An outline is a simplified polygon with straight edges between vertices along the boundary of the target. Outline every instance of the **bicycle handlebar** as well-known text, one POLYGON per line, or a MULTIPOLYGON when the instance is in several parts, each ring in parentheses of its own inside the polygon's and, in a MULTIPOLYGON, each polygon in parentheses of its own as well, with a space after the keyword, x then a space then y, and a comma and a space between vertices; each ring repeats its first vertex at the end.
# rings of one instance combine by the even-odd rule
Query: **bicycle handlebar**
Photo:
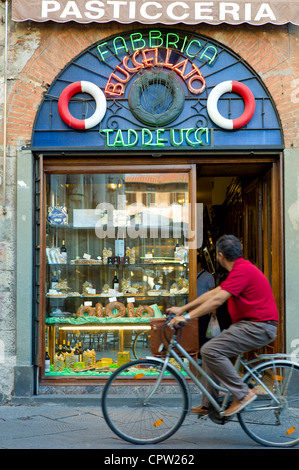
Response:
MULTIPOLYGON (((165 324, 168 325, 173 318, 177 316, 173 313, 170 313, 166 318, 165 324)), ((174 327, 176 329, 178 329, 178 326, 180 327, 181 327, 185 326, 186 322, 182 322, 181 320, 178 325, 177 327, 175 324, 174 327)))

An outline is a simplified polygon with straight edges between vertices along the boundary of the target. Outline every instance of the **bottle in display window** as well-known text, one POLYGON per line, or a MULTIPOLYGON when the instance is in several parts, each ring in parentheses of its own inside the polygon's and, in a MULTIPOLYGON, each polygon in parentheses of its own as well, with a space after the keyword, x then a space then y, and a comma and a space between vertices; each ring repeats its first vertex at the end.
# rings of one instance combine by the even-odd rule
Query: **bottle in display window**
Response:
POLYGON ((188 205, 189 186, 187 173, 121 174, 48 174, 46 182, 46 309, 46 338, 51 364, 45 376, 62 375, 71 377, 81 375, 107 377, 122 363, 150 354, 150 319, 162 318, 169 306, 187 304, 189 296, 189 219, 185 209, 188 205))

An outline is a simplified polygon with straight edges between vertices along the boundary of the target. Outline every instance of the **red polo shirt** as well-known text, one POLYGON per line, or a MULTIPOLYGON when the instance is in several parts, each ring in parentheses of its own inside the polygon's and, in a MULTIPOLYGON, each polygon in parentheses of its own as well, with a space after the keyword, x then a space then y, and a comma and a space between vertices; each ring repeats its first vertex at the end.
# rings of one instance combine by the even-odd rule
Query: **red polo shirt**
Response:
POLYGON ((238 258, 234 263, 232 271, 230 271, 227 277, 220 285, 221 288, 233 295, 228 300, 228 309, 233 323, 246 319, 253 321, 264 321, 271 320, 278 321, 278 313, 271 287, 265 275, 256 267, 250 262, 242 258, 238 258))

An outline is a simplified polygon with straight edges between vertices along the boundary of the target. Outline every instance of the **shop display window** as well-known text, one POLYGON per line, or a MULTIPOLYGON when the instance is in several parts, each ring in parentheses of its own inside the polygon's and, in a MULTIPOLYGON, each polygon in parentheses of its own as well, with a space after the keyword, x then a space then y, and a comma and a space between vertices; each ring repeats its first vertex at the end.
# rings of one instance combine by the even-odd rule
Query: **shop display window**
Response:
POLYGON ((176 173, 46 174, 46 232, 45 255, 46 259, 45 312, 45 342, 46 350, 45 377, 63 376, 76 377, 88 376, 107 377, 119 366, 133 359, 150 355, 150 322, 152 318, 162 318, 169 306, 186 304, 189 298, 189 181, 187 172, 176 173))

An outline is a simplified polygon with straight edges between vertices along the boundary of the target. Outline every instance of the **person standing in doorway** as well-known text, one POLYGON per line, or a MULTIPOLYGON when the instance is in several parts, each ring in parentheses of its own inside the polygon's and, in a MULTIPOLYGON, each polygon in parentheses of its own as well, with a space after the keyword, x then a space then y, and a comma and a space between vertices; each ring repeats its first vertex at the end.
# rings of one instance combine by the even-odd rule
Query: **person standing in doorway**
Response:
MULTIPOLYGON (((203 261, 202 257, 199 253, 197 256, 197 297, 201 296, 201 295, 210 290, 215 288, 215 283, 213 275, 205 270, 203 261)), ((203 316, 198 318, 199 336, 199 346, 202 347, 208 340, 206 337, 206 333, 210 318, 209 314, 203 316)))

